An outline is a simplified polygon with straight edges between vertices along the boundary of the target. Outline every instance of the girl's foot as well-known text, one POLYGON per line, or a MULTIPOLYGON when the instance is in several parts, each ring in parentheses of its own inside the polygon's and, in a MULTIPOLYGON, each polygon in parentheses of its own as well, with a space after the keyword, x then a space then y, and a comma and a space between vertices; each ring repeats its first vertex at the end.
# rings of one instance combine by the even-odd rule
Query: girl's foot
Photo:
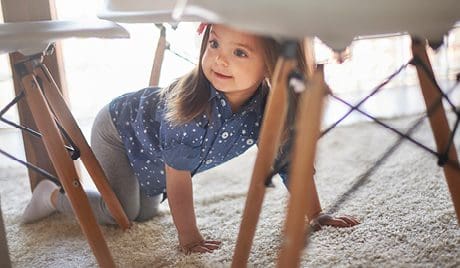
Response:
POLYGON ((53 204, 51 200, 51 196, 54 191, 58 190, 58 186, 52 182, 48 180, 42 180, 36 187, 32 193, 32 197, 29 203, 23 213, 22 218, 22 223, 30 223, 35 222, 50 215, 51 214, 56 211, 56 209, 53 204))

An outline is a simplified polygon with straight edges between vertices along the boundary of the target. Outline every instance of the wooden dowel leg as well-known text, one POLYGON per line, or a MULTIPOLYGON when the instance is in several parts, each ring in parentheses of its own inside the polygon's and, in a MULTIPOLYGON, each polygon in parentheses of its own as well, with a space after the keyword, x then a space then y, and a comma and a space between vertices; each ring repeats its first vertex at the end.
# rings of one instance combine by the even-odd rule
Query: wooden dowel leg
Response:
POLYGON ((288 75, 296 65, 296 60, 290 59, 280 58, 277 63, 273 79, 273 84, 268 97, 265 113, 261 129, 258 147, 259 147, 244 210, 231 267, 246 267, 262 205, 265 192, 265 181, 270 172, 278 149, 287 111, 287 79, 288 75))
MULTIPOLYGON (((27 162, 28 162, 45 170, 51 174, 56 175, 56 172, 46 152, 46 150, 42 142, 38 138, 33 136, 26 132, 22 131, 22 139, 24 146, 24 150, 27 162)), ((35 122, 26 101, 19 101, 17 104, 18 113, 21 125, 26 126, 32 129, 37 129, 35 122)), ((19 95, 22 91, 21 79, 18 73, 14 67, 15 64, 23 60, 24 56, 18 52, 10 54, 11 69, 13 77, 15 94, 19 95)), ((28 168, 28 174, 30 182, 31 191, 33 191, 38 183, 43 179, 42 175, 28 168)))
MULTIPOLYGON (((330 91, 325 81, 324 74, 324 65, 316 65, 314 42, 313 38, 308 37, 304 39, 305 60, 307 64, 306 77, 306 82, 313 80, 313 76, 316 76, 316 79, 320 85, 323 97, 330 91)), ((305 193, 308 200, 306 204, 307 209, 306 214, 308 220, 311 220, 319 214, 322 210, 317 192, 313 174, 314 174, 314 164, 312 161, 312 174, 308 173, 304 176, 299 175, 299 178, 306 179, 307 184, 305 193)), ((307 125, 303 125, 311 119, 311 118, 301 120, 309 115, 309 111, 303 116, 301 108, 298 108, 300 117, 297 124, 299 129, 306 129, 304 133, 310 133, 307 125)), ((322 112, 323 106, 323 98, 321 98, 319 102, 314 102, 321 105, 318 117, 314 117, 313 120, 319 120, 317 129, 320 133, 322 112)), ((298 157, 299 165, 305 165, 305 163, 311 163, 303 157, 299 155, 298 157)), ((304 141, 300 136, 298 143, 301 148, 310 148, 303 144, 304 141)), ((303 152, 303 150, 299 148, 298 153, 303 152)), ((313 127, 313 134, 317 130, 313 127)), ((312 98, 317 98, 315 94, 312 98)), ((315 144, 315 152, 316 150, 316 142, 315 144)), ((316 109, 312 112, 317 112, 316 109)), ((313 87, 316 84, 312 84, 313 87)), ((306 94, 312 94, 311 92, 306 94)), ((317 107, 313 108, 317 109, 317 107)))
MULTIPOLYGON (((418 58, 427 68, 429 73, 428 75, 421 65, 416 65, 417 72, 422 92, 427 109, 433 105, 441 96, 441 95, 430 77, 434 77, 432 69, 426 50, 426 43, 413 39, 412 42, 412 48, 413 56, 418 58)), ((443 105, 442 102, 429 118, 430 123, 436 143, 438 153, 443 153, 447 146, 451 133, 443 105)), ((448 164, 443 166, 444 173, 456 213, 458 222, 460 225, 460 170, 448 164)), ((448 159, 458 165, 458 159, 456 150, 453 143, 448 152, 448 159)))
POLYGON ((77 123, 70 111, 58 89, 57 86, 45 65, 42 65, 34 69, 35 74, 42 79, 43 89, 50 105, 56 114, 59 121, 80 150, 80 157, 88 172, 95 184, 103 199, 106 203, 108 208, 115 220, 119 225, 124 230, 130 227, 130 223, 118 199, 112 189, 101 166, 95 156, 77 123))
POLYGON ((76 217, 90 245, 100 267, 115 267, 112 257, 99 227, 93 214, 87 197, 81 185, 74 165, 67 151, 64 146, 64 141, 51 114, 51 112, 42 93, 38 83, 34 75, 28 74, 22 78, 22 83, 25 89, 27 101, 38 128, 43 135, 43 140, 47 152, 55 168, 59 178, 66 192, 76 217))
POLYGON ((166 28, 162 25, 160 32, 160 36, 157 45, 154 58, 149 84, 149 86, 158 86, 161 73, 161 69, 164 57, 164 53, 166 48, 166 28))
POLYGON ((321 211, 321 207, 313 178, 316 147, 320 132, 321 113, 323 104, 323 98, 326 91, 326 87, 320 71, 316 71, 307 86, 306 91, 302 93, 297 113, 298 115, 296 122, 296 134, 289 174, 289 180, 290 197, 284 230, 285 230, 284 240, 278 261, 278 267, 298 267, 300 259, 301 252, 304 246, 305 238, 305 216, 312 217, 316 215, 321 211))

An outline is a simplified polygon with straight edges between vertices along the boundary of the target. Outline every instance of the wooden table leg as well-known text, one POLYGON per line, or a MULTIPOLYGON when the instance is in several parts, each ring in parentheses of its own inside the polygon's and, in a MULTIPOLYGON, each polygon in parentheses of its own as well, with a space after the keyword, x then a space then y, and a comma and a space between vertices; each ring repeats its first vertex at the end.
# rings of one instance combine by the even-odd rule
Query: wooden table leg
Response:
POLYGON ((307 84, 306 90, 302 93, 297 113, 295 141, 292 154, 292 160, 289 172, 290 183, 289 188, 291 193, 288 208, 285 225, 284 238, 278 261, 278 267, 298 267, 299 265, 301 252, 304 246, 305 237, 305 215, 309 220, 320 213, 321 208, 316 188, 313 177, 314 171, 314 163, 316 151, 316 146, 320 133, 320 128, 323 100, 327 88, 322 73, 322 69, 318 69, 313 75, 311 80, 307 84))
POLYGON ((72 115, 51 75, 45 65, 41 65, 33 70, 35 74, 42 79, 42 87, 44 91, 52 110, 54 111, 59 121, 80 150, 80 157, 88 172, 95 184, 103 199, 106 203, 109 210, 114 218, 121 228, 125 230, 130 227, 131 224, 124 211, 119 201, 108 182, 105 174, 78 125, 76 121, 72 115))
POLYGON ((74 165, 67 151, 64 146, 64 141, 51 114, 38 82, 33 74, 27 74, 22 79, 22 83, 24 87, 27 101, 38 128, 43 135, 43 140, 47 152, 55 168, 63 187, 66 192, 73 209, 76 217, 87 239, 100 267, 115 267, 113 260, 104 238, 93 214, 87 197, 81 185, 74 165))
POLYGON ((287 110, 287 78, 289 73, 293 70, 296 65, 296 59, 291 58, 289 59, 281 57, 278 61, 275 70, 273 80, 273 84, 268 97, 265 113, 259 137, 258 151, 243 214, 235 250, 232 261, 232 267, 246 267, 262 205, 265 192, 265 181, 271 170, 279 145, 282 132, 282 127, 285 122, 287 110))
MULTIPOLYGON (((425 71, 423 67, 418 64, 417 63, 416 68, 422 92, 427 109, 433 105, 441 96, 441 95, 433 81, 430 77, 434 77, 432 69, 426 50, 426 42, 414 39, 412 41, 412 48, 413 56, 418 58, 426 66, 427 70, 425 71)), ((447 146, 451 133, 443 105, 442 102, 429 118, 430 123, 436 143, 438 153, 443 153, 447 146)), ((444 173, 456 213, 458 222, 460 225, 460 170, 452 165, 447 164, 443 166, 444 173)), ((452 145, 448 151, 448 159, 458 164, 458 158, 454 143, 452 145)))

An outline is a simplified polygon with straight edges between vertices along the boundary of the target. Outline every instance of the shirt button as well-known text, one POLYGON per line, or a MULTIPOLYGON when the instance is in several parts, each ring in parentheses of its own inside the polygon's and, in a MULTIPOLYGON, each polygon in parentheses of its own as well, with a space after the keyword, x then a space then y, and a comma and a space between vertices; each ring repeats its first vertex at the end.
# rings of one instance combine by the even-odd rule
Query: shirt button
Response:
POLYGON ((221 136, 223 139, 229 138, 227 137, 229 136, 228 132, 223 132, 221 136))
POLYGON ((223 99, 221 99, 221 104, 222 106, 226 106, 226 101, 223 99))
POLYGON ((214 161, 212 159, 208 159, 208 161, 207 159, 205 163, 208 164, 210 164, 214 161))
POLYGON ((247 145, 252 145, 254 142, 254 140, 252 139, 248 139, 246 142, 247 145))

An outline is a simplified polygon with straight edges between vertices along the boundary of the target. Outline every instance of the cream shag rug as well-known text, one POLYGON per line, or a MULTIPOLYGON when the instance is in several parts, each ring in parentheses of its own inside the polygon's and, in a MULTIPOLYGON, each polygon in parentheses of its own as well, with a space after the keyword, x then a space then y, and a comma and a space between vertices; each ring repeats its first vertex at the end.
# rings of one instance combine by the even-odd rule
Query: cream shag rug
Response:
MULTIPOLYGON (((434 157, 410 144, 405 142, 369 176, 362 176, 397 140, 396 136, 384 129, 369 123, 362 123, 356 125, 338 128, 319 141, 316 181, 321 202, 325 210, 335 210, 339 213, 354 215, 362 221, 360 225, 347 229, 326 228, 312 235, 301 261, 301 267, 451 267, 460 266, 460 231, 442 171, 437 165, 434 157)), ((176 233, 167 204, 163 203, 160 215, 146 223, 137 223, 126 233, 115 227, 101 227, 116 263, 121 267, 229 267, 238 231, 252 167, 256 153, 255 149, 226 164, 195 177, 194 182, 195 204, 198 224, 205 236, 223 240, 223 247, 211 254, 185 256, 178 251, 176 233)), ((20 225, 20 216, 30 197, 28 182, 24 169, 1 170, 0 192, 11 258, 15 267, 94 267, 98 265, 75 219, 56 214, 36 224, 20 225)), ((288 194, 278 177, 274 180, 276 187, 267 190, 250 258, 250 267, 275 267, 288 194)), ((415 134, 416 138, 432 147, 434 143, 430 129, 425 121, 415 134)), ((413 119, 408 118, 391 121, 402 130, 407 129, 413 119)))

